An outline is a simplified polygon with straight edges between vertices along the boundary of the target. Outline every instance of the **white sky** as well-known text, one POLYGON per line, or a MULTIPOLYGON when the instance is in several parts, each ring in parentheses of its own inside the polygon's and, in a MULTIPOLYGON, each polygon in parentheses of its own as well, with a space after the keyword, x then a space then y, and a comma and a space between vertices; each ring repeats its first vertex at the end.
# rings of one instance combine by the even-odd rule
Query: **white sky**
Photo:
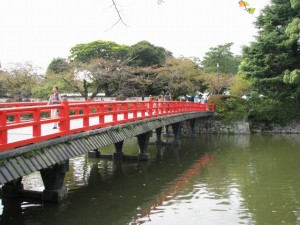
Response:
POLYGON ((254 40, 256 30, 253 24, 261 9, 268 4, 270 0, 247 0, 251 6, 256 8, 256 12, 252 15, 244 11, 238 4, 239 0, 164 0, 163 4, 158 5, 156 0, 116 0, 126 26, 120 23, 109 29, 118 19, 116 12, 112 6, 111 0, 0 0, 0 60, 3 68, 12 62, 30 62, 45 69, 54 57, 66 57, 70 54, 70 49, 77 44, 91 42, 97 40, 103 40, 114 41, 119 44, 131 45, 143 40, 147 40, 154 45, 163 47, 172 52, 176 57, 180 56, 189 57, 193 56, 202 58, 209 48, 230 42, 234 43, 232 50, 234 54, 240 54, 240 47, 254 40))

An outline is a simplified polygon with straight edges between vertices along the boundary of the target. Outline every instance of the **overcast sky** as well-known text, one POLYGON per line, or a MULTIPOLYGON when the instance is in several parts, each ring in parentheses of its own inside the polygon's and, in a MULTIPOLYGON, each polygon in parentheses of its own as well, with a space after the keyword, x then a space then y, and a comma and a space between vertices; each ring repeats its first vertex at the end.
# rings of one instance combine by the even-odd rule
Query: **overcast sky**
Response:
POLYGON ((163 47, 172 52, 174 56, 195 57, 202 58, 209 48, 231 42, 235 43, 232 49, 234 54, 240 54, 241 45, 247 45, 254 40, 253 36, 257 33, 253 23, 261 10, 270 0, 247 0, 251 6, 256 8, 254 15, 248 13, 239 7, 238 0, 166 0, 161 4, 157 4, 157 0, 116 0, 124 21, 127 25, 120 23, 112 28, 111 27, 118 19, 116 11, 112 6, 111 0, 7 0, 0 3, 0 60, 3 68, 10 63, 23 62, 30 62, 45 69, 53 58, 62 57, 66 58, 69 54, 71 48, 77 44, 91 42, 97 40, 103 40, 114 41, 119 44, 131 45, 143 40, 147 40, 154 45, 163 47))

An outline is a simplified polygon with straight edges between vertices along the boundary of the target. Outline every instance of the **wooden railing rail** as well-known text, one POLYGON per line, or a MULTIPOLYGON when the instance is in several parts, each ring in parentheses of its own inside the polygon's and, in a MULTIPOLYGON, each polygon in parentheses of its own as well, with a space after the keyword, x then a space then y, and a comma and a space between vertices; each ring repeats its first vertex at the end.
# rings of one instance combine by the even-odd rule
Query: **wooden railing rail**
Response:
POLYGON ((26 145, 76 133, 120 124, 143 119, 161 116, 191 112, 214 112, 214 104, 203 104, 187 102, 169 101, 115 101, 111 102, 103 101, 80 101, 72 102, 65 101, 61 104, 57 105, 47 105, 47 102, 42 102, 31 104, 7 103, 0 105, 0 151, 7 150, 26 145), (55 109, 59 110, 61 115, 57 118, 50 118, 50 111, 55 109), (17 139, 11 139, 14 133, 22 133, 24 137, 17 139), (57 121, 60 125, 58 130, 52 130, 52 124, 57 121))

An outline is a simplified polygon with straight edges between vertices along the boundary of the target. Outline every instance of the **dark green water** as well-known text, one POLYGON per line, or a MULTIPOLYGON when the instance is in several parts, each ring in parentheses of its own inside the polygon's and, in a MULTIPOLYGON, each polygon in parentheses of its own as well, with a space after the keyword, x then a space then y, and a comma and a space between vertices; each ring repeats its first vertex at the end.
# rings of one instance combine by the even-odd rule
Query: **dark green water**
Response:
MULTIPOLYGON (((59 204, 43 204, 39 202, 20 200, 3 200, 0 210, 1 217, 0 224, 5 225, 130 225, 138 224, 161 225, 192 225, 196 224, 213 225, 225 225, 252 224, 259 225, 300 224, 300 135, 244 136, 219 136, 214 135, 195 138, 183 138, 180 147, 167 146, 157 147, 152 145, 148 147, 152 158, 149 163, 126 162, 116 162, 105 159, 90 159, 85 156, 75 158, 70 161, 70 168, 65 181, 69 191, 69 197, 59 204)), ((38 172, 23 179, 26 189, 43 190, 42 183, 38 172)), ((126 142, 124 151, 128 154, 135 155, 138 151, 135 138, 126 142)), ((110 147, 103 150, 110 153, 114 150, 110 147)))

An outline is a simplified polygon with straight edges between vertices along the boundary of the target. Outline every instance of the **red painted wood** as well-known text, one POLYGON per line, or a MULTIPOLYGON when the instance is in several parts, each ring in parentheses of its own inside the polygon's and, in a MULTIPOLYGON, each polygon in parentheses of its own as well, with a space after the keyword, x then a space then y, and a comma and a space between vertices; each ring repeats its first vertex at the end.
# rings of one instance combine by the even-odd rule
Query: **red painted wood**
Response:
POLYGON ((9 150, 18 147, 59 137, 99 128, 116 125, 138 120, 142 120, 147 118, 161 116, 191 112, 214 112, 214 104, 203 104, 187 102, 169 101, 154 101, 153 100, 140 102, 134 101, 116 101, 112 102, 100 101, 84 101, 68 102, 66 101, 59 105, 47 105, 47 102, 13 103, 0 103, 0 151, 9 150), (23 128, 31 129, 32 133, 27 139, 15 141, 8 141, 9 133, 12 129, 23 128), (52 127, 48 129, 48 134, 43 134, 42 126, 49 126, 56 121, 59 122, 59 129, 54 132, 49 132, 52 127), (50 113, 51 109, 60 109, 60 117, 55 119, 50 119, 50 113), (72 128, 71 125, 73 120, 79 120, 83 123, 80 127, 72 128), (91 118, 95 118, 96 123, 90 124, 91 118), (123 115, 121 119, 117 117, 123 115), (110 118, 108 121, 108 115, 110 118))

